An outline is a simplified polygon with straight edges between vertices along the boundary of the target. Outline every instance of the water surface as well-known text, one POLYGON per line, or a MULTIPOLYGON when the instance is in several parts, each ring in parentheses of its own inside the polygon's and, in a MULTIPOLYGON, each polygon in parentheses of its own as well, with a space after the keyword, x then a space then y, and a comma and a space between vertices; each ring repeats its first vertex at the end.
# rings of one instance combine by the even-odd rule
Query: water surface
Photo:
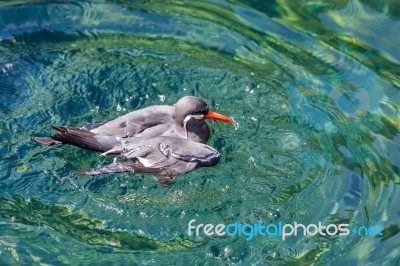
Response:
POLYGON ((326 265, 399 264, 399 211, 396 204, 400 199, 399 119, 400 55, 399 51, 400 7, 396 1, 381 3, 374 1, 227 1, 204 1, 4 1, 0 2, 0 132, 2 161, 0 168, 0 264, 134 264, 163 265, 173 262, 183 264, 326 265), (221 152, 222 160, 218 166, 200 170, 178 177, 175 185, 167 188, 160 185, 152 175, 130 174, 105 175, 94 178, 79 177, 58 186, 56 180, 74 171, 109 163, 109 159, 101 157, 96 153, 68 146, 42 147, 32 141, 32 137, 52 134, 50 125, 80 126, 91 121, 102 121, 154 104, 173 104, 183 95, 195 95, 207 101, 211 108, 233 117, 238 123, 237 130, 225 124, 211 122, 212 137, 209 143, 221 152), (272 237, 256 237, 248 242, 242 237, 187 237, 187 225, 191 218, 203 223, 277 223, 348 223, 351 227, 380 225, 385 228, 383 237, 351 236, 344 237, 296 236, 285 241, 272 237))

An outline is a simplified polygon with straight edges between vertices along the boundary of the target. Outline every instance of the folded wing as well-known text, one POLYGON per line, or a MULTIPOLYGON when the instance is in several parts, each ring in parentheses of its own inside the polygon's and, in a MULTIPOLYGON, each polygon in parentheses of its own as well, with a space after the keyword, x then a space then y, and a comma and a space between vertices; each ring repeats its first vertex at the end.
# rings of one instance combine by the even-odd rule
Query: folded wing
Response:
POLYGON ((202 167, 215 166, 220 160, 220 155, 217 150, 207 145, 178 138, 170 137, 159 137, 146 140, 138 139, 137 141, 123 145, 119 145, 102 154, 105 155, 121 155, 130 161, 135 161, 142 166, 140 168, 156 169, 160 169, 160 174, 173 176, 189 172, 197 168, 202 167))

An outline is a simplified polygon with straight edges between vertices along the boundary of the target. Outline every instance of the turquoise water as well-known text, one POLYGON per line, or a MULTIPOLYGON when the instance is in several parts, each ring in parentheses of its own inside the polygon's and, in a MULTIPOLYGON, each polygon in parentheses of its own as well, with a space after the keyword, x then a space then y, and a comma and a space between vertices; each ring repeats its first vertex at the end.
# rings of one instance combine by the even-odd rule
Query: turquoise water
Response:
POLYGON ((1 1, 0 6, 0 148, 2 156, 0 168, 0 264, 62 265, 66 264, 133 265, 199 264, 288 265, 399 265, 400 212, 397 204, 400 200, 399 118, 400 86, 400 3, 393 1, 231 1, 204 1, 33 1, 1 1), (209 144, 219 150, 222 158, 219 165, 176 177, 175 186, 164 188, 153 175, 129 174, 106 175, 92 178, 82 176, 58 186, 56 180, 74 171, 110 163, 109 159, 92 152, 69 146, 42 147, 32 141, 32 137, 53 134, 50 125, 82 126, 85 122, 106 120, 152 104, 173 104, 183 95, 195 95, 207 101, 212 108, 235 119, 238 124, 237 130, 226 124, 211 122, 212 136, 209 144), (257 236, 247 241, 245 237, 187 236, 188 222, 193 219, 198 223, 262 223, 349 224, 350 228, 382 226, 382 236, 351 235, 347 236, 295 236, 287 238, 257 236))

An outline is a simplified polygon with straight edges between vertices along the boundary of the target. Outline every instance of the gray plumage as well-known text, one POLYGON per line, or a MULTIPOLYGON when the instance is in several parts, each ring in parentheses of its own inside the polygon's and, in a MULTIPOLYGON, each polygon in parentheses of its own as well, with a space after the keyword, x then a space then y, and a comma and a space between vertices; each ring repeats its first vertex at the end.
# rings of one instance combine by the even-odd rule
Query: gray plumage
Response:
POLYGON ((58 133, 50 137, 37 137, 33 139, 37 142, 45 145, 60 144, 68 144, 96 151, 103 152, 103 155, 114 156, 121 156, 125 161, 112 164, 95 169, 83 170, 65 177, 62 181, 75 175, 93 175, 111 173, 131 172, 152 173, 170 177, 189 172, 197 168, 216 165, 220 159, 219 153, 211 147, 204 144, 210 136, 210 130, 203 119, 213 119, 229 123, 235 123, 229 118, 210 111, 207 104, 199 98, 191 96, 185 96, 178 101, 175 106, 161 105, 152 106, 132 112, 112 120, 98 123, 91 123, 79 128, 52 126, 58 133))
POLYGON ((60 182, 64 182, 65 180, 78 175, 95 175, 113 173, 133 172, 142 173, 153 173, 165 176, 170 177, 190 172, 199 167, 208 167, 216 165, 220 160, 220 155, 217 150, 205 144, 189 141, 181 138, 167 137, 157 137, 152 139, 139 139, 135 142, 124 145, 117 145, 112 149, 102 154, 108 156, 119 156, 124 159, 122 162, 114 163, 94 169, 83 170, 65 177, 60 182))

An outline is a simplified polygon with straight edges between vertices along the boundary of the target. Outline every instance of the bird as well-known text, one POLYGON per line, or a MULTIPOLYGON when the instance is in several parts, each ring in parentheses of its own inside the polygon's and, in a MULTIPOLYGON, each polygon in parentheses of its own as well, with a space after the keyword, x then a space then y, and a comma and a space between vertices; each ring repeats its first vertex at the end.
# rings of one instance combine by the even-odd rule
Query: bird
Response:
POLYGON ((195 142, 206 143, 210 135, 210 129, 203 119, 209 119, 234 124, 236 123, 230 118, 210 110, 206 102, 197 97, 191 96, 185 96, 178 100, 175 106, 163 105, 155 105, 131 112, 112 120, 108 121, 89 123, 79 128, 56 126, 50 126, 59 133, 50 137, 35 137, 34 140, 39 143, 44 145, 63 144, 68 144, 95 151, 104 152, 123 142, 130 142, 139 137, 148 139, 159 136, 170 136, 182 138, 195 142))
POLYGON ((205 144, 197 142, 190 141, 180 138, 165 136, 160 136, 150 139, 142 139, 123 145, 117 145, 112 149, 102 154, 108 156, 120 156, 124 160, 120 162, 114 162, 110 164, 98 167, 94 169, 88 169, 79 171, 66 176, 60 179, 57 183, 62 183, 71 178, 76 176, 83 175, 93 176, 94 175, 123 173, 127 172, 134 173, 145 173, 156 174, 160 176, 159 180, 162 185, 167 185, 175 183, 172 177, 190 172, 197 168, 214 166, 220 162, 220 155, 217 150, 205 144))
POLYGON ((205 144, 210 136, 210 130, 204 119, 210 119, 232 124, 235 124, 234 120, 226 116, 210 110, 207 103, 198 97, 190 96, 184 96, 178 100, 174 106, 164 105, 155 105, 134 111, 109 121, 90 123, 78 128, 59 126, 50 126, 59 133, 49 137, 34 137, 35 141, 43 145, 68 144, 100 152, 106 156, 118 156, 122 158, 122 162, 114 163, 94 169, 82 170, 62 178, 61 182, 78 175, 93 175, 128 172, 154 173, 172 180, 174 176, 190 172, 197 168, 202 167, 215 166, 220 160, 220 156, 217 150, 205 144))

